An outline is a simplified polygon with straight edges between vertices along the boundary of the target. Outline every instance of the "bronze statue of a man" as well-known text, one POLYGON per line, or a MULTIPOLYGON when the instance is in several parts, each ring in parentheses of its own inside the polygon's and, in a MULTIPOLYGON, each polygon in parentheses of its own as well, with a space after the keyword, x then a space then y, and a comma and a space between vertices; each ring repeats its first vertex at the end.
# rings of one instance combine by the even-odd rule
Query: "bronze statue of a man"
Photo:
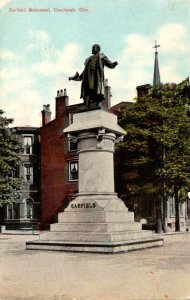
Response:
POLYGON ((92 54, 94 54, 87 59, 86 58, 84 71, 79 75, 78 71, 73 77, 69 77, 69 80, 81 81, 82 79, 81 92, 81 97, 79 97, 84 99, 84 104, 89 108, 91 103, 95 104, 96 107, 97 105, 105 99, 104 92, 104 66, 107 66, 109 68, 115 68, 118 64, 116 61, 112 63, 103 53, 100 53, 101 48, 98 44, 94 44, 92 48, 92 54))

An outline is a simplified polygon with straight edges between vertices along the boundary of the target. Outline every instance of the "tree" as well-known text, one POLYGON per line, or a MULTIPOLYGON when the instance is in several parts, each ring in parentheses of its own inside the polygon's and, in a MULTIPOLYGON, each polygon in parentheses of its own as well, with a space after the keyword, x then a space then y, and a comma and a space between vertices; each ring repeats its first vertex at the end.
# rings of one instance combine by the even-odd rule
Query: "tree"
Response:
POLYGON ((161 103, 166 109, 167 117, 164 121, 162 127, 162 136, 161 145, 163 150, 163 154, 162 161, 163 159, 162 167, 157 171, 165 186, 164 185, 166 196, 169 192, 174 196, 175 202, 175 230, 180 232, 179 202, 185 200, 187 196, 187 193, 190 187, 190 139, 189 103, 190 99, 189 94, 189 80, 185 80, 178 85, 174 84, 166 85, 165 86, 162 92, 161 103))
POLYGON ((19 143, 17 137, 13 134, 8 126, 13 122, 13 119, 7 118, 3 116, 4 112, 0 109, 0 206, 7 204, 12 204, 18 201, 19 197, 19 189, 21 182, 18 173, 18 168, 20 160, 19 157, 19 143))
POLYGON ((127 133, 125 137, 124 142, 120 144, 116 152, 116 173, 120 175, 116 177, 116 190, 125 195, 126 201, 129 208, 134 209, 133 204, 134 203, 138 211, 135 213, 142 215, 146 212, 142 211, 144 205, 139 205, 146 199, 151 204, 160 192, 161 187, 158 176, 156 176, 155 171, 160 164, 159 155, 156 155, 158 148, 152 136, 152 129, 160 125, 162 120, 162 115, 159 108, 159 102, 151 97, 146 97, 138 100, 132 105, 120 116, 119 121, 120 125, 126 129, 127 133))
POLYGON ((156 93, 154 92, 139 99, 121 115, 119 121, 120 125, 126 129, 127 133, 123 143, 118 145, 117 154, 116 172, 120 175, 116 177, 116 184, 117 190, 121 190, 121 193, 126 195, 128 203, 148 200, 150 204, 155 203, 160 199, 161 206, 157 214, 157 219, 162 218, 164 230, 166 230, 164 219, 167 199, 169 194, 174 196, 175 200, 176 216, 176 231, 180 230, 179 213, 179 195, 184 188, 187 192, 190 184, 190 175, 189 171, 190 161, 190 125, 188 113, 189 109, 189 97, 187 92, 187 82, 186 80, 179 84, 167 84, 163 86, 161 90, 156 93), (118 173, 119 168, 122 171, 118 173))

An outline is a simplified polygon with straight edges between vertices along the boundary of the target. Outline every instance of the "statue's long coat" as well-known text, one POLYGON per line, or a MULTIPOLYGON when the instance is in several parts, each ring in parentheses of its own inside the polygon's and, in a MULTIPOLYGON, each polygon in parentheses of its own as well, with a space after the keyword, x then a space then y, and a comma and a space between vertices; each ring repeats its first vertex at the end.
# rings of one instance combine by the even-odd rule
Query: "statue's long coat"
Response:
POLYGON ((103 53, 98 53, 97 55, 96 53, 97 59, 95 71, 95 72, 92 73, 88 70, 90 69, 89 65, 90 61, 94 56, 94 55, 89 57, 85 62, 85 66, 84 70, 80 75, 77 80, 82 80, 81 93, 81 98, 86 99, 87 96, 89 96, 89 93, 96 95, 100 98, 104 99, 104 65, 108 67, 109 68, 115 68, 115 64, 110 61, 103 53))

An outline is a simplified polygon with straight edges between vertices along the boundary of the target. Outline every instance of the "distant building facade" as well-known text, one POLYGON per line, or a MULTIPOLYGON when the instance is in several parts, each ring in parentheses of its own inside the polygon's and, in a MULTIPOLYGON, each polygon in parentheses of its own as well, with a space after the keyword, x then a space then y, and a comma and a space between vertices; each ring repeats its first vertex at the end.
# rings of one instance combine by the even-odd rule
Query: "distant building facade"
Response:
POLYGON ((38 226, 40 215, 40 164, 39 157, 40 149, 39 132, 39 128, 27 126, 25 127, 17 127, 11 128, 12 132, 17 135, 20 143, 20 149, 19 153, 20 159, 20 164, 18 170, 17 169, 18 174, 22 180, 22 184, 19 193, 19 202, 11 205, 6 205, 4 208, 4 222, 3 222, 7 229, 14 229, 31 228, 38 228, 38 226))
POLYGON ((135 102, 123 101, 111 107, 111 111, 115 114, 118 115, 123 112, 124 112, 127 107, 128 109, 128 107, 133 105, 134 103, 135 102))

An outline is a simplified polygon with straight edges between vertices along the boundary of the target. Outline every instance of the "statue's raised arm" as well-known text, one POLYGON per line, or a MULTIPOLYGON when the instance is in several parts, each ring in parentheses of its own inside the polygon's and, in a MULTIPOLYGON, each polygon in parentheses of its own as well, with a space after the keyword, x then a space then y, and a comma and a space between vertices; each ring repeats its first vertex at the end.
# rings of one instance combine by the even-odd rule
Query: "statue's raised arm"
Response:
POLYGON ((78 81, 79 79, 79 73, 77 71, 74 76, 70 77, 69 76, 69 80, 71 80, 78 81))
POLYGON ((91 106, 92 103, 94 108, 99 106, 97 105, 105 99, 104 90, 104 66, 106 66, 111 69, 115 68, 118 64, 118 62, 116 61, 112 62, 102 53, 100 53, 101 48, 98 44, 94 44, 92 48, 92 55, 88 58, 87 59, 86 58, 84 71, 79 75, 78 71, 73 77, 69 77, 69 80, 80 81, 82 80, 81 91, 81 98, 85 99, 84 100, 84 104, 88 107, 92 107, 91 106))

